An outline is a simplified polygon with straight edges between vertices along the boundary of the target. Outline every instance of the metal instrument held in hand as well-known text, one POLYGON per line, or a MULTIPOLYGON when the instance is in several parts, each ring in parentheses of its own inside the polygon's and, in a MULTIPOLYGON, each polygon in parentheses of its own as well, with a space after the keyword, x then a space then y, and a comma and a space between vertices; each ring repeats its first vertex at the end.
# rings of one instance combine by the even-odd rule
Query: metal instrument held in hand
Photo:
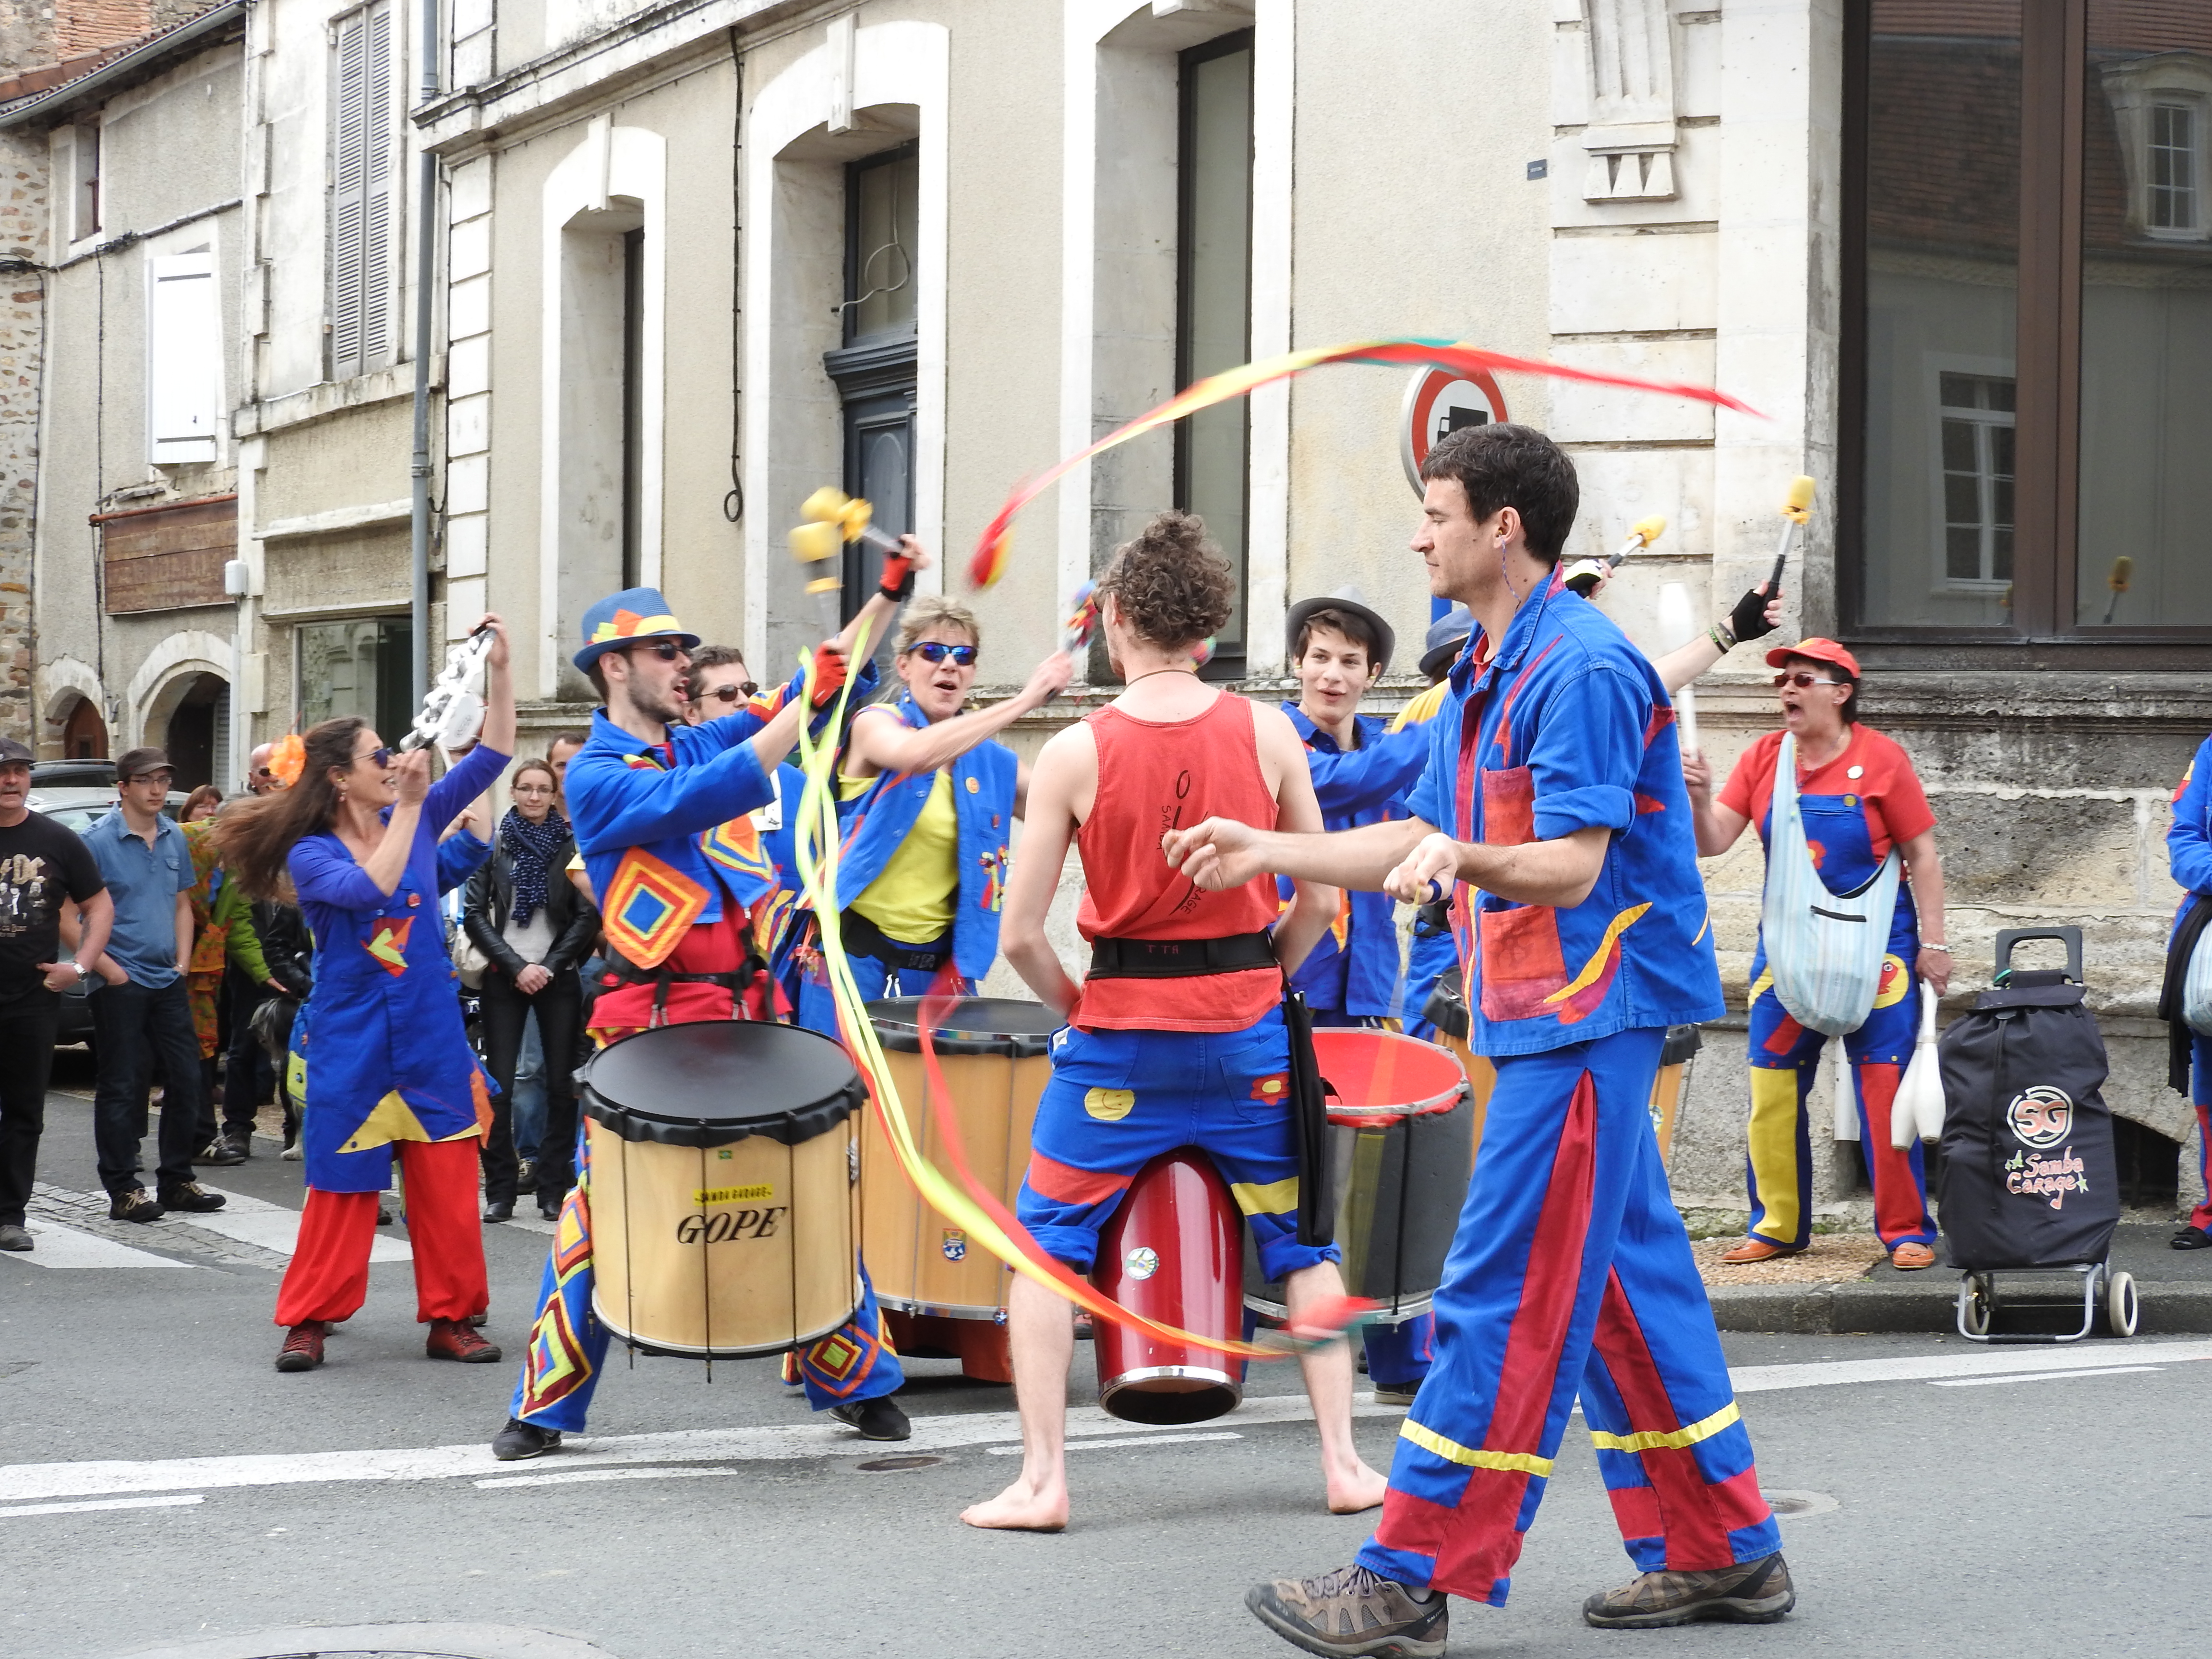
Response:
POLYGON ((486 712, 483 696, 484 665, 495 636, 489 624, 479 628, 450 650, 445 667, 426 693, 423 707, 398 747, 404 752, 434 743, 449 751, 475 741, 483 726, 486 712))

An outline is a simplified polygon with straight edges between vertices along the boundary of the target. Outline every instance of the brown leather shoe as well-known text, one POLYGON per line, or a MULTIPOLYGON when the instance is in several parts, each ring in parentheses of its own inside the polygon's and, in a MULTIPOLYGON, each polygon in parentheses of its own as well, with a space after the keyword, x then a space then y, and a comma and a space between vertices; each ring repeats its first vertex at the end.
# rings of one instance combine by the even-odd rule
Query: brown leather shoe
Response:
POLYGON ((1588 1598, 1583 1609, 1587 1624, 1601 1628, 1657 1628, 1708 1620, 1746 1623, 1778 1622, 1794 1607, 1794 1589, 1786 1565, 1778 1553, 1755 1561, 1716 1571, 1645 1572, 1626 1586, 1588 1598))
POLYGON ((1753 1235, 1720 1257, 1723 1265, 1745 1265, 1803 1253, 1801 1247, 1785 1246, 1753 1235))
POLYGON ((290 1328, 276 1361, 276 1368, 281 1372, 299 1372, 319 1367, 324 1359, 325 1328, 321 1322, 310 1321, 290 1328))
POLYGON ((1892 1265, 1898 1269, 1910 1271, 1931 1267, 1936 1264, 1936 1257, 1933 1248, 1923 1243, 1908 1242, 1899 1243, 1891 1253, 1892 1265))
POLYGON ((501 1349, 483 1338, 465 1320, 436 1319, 432 1321, 426 1341, 426 1357, 454 1360, 463 1363, 494 1363, 501 1359, 501 1349))

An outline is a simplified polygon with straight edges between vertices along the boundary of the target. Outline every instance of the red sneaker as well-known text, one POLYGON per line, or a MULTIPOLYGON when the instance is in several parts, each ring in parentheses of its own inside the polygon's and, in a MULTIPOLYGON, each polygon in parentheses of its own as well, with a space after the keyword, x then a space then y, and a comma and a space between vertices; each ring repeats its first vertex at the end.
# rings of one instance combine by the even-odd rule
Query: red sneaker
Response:
POLYGON ((432 1321, 426 1343, 426 1354, 428 1358, 450 1359, 464 1363, 495 1363, 502 1358, 501 1349, 481 1336, 465 1320, 436 1319, 432 1321))
POLYGON ((325 1327, 321 1322, 310 1321, 290 1328, 276 1362, 276 1368, 281 1372, 300 1372, 319 1367, 324 1359, 325 1327))

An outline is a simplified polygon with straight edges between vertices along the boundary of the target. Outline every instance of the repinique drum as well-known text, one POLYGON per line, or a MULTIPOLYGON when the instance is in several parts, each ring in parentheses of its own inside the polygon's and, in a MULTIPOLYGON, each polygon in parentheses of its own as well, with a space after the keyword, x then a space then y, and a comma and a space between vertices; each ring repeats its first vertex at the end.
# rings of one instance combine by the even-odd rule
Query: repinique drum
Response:
MULTIPOLYGON (((902 1173, 874 1112, 866 1112, 860 1133, 860 1205, 863 1257, 902 1353, 958 1358, 969 1377, 1004 1383, 1012 1380, 1002 1317, 1010 1274, 997 1259, 922 1200, 902 1173)), ((1012 1210, 1029 1159, 1031 1130, 1040 1096, 1051 1074, 1049 1040, 1061 1023, 1039 1003, 1003 999, 962 998, 951 1002, 933 1034, 962 1149, 976 1179, 1012 1210)), ((872 1002, 867 1009, 914 1134, 927 1158, 950 1176, 954 1167, 945 1145, 921 1044, 921 998, 872 1002)))
MULTIPOLYGON (((1103 1293, 1134 1312, 1201 1335, 1234 1340, 1242 1334, 1242 1218, 1221 1176, 1204 1154, 1186 1147, 1154 1159, 1139 1172, 1101 1237, 1092 1281, 1103 1293)), ((1097 1323, 1092 1344, 1098 1370, 1101 1407, 1117 1418, 1154 1425, 1203 1422, 1234 1409, 1242 1399, 1241 1366, 1217 1350, 1161 1341, 1106 1322, 1097 1323)))
MULTIPOLYGON (((1475 1116, 1466 1076, 1455 1057, 1445 1048, 1384 1030, 1322 1027, 1313 1033, 1320 1073, 1327 1083, 1336 1199, 1335 1231, 1346 1293, 1380 1304, 1384 1322, 1398 1323, 1429 1310, 1467 1194, 1475 1116)), ((1267 1318, 1281 1320, 1287 1312, 1280 1283, 1261 1283, 1256 1249, 1247 1236, 1246 1274, 1254 1285, 1244 1304, 1267 1318)))
POLYGON ((860 1079, 841 1044, 807 1030, 762 1021, 684 1024, 641 1030, 596 1053, 577 1075, 581 1107, 587 1118, 596 1314, 616 1336, 647 1352, 712 1359, 775 1352, 804 1346, 839 1328, 860 1304, 854 1115, 866 1099, 860 1079))

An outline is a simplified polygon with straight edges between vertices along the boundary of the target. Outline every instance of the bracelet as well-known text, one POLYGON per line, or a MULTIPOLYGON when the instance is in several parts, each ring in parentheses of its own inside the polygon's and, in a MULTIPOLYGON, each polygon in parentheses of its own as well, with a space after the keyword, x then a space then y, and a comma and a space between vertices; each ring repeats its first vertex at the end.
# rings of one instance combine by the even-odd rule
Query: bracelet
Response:
POLYGON ((1932 951, 1948 955, 1953 954, 1949 946, 1946 944, 1936 942, 1923 942, 1920 947, 1923 951, 1932 951))
POLYGON ((1708 631, 1707 637, 1718 649, 1723 656, 1740 642, 1723 623, 1715 623, 1708 631))

